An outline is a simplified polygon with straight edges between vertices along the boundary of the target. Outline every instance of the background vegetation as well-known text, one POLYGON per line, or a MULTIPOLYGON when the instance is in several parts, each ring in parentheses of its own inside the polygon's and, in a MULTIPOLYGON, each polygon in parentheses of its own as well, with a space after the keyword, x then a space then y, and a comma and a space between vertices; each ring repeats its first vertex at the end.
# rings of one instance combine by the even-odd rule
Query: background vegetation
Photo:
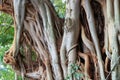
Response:
POLYGON ((9 65, 5 65, 3 62, 3 56, 6 50, 7 51, 8 50, 12 43, 14 34, 13 21, 12 17, 4 13, 0 12, 0 80, 9 80, 7 79, 12 80, 14 80, 14 73, 12 69, 11 69, 9 65))

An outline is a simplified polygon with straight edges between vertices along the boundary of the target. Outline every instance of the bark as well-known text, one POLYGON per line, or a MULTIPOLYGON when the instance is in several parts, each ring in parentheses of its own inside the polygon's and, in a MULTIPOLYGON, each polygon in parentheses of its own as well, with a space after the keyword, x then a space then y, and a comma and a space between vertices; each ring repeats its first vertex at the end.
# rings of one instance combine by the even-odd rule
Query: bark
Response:
POLYGON ((57 51, 56 40, 54 32, 53 33, 54 29, 53 30, 54 26, 53 28, 53 22, 51 18, 52 18, 52 13, 51 15, 50 8, 49 7, 51 6, 47 5, 47 2, 41 1, 41 2, 38 0, 35 1, 32 1, 32 2, 34 5, 35 6, 38 8, 41 15, 41 17, 43 21, 44 30, 43 31, 45 35, 46 40, 48 45, 48 49, 50 53, 51 59, 52 57, 52 65, 54 73, 56 78, 55 79, 57 80, 58 79, 62 80, 62 74, 61 69, 59 63, 58 52, 57 51))
POLYGON ((74 80, 81 79, 86 80, 90 79, 95 80, 105 80, 106 76, 106 80, 111 77, 114 80, 119 80, 120 78, 118 75, 120 74, 119 63, 119 47, 120 43, 119 39, 120 15, 120 0, 66 0, 66 12, 65 19, 60 19, 55 10, 53 5, 50 0, 17 0, 19 1, 13 0, 0 0, 0 10, 11 15, 14 19, 15 31, 14 39, 13 43, 11 47, 5 54, 3 60, 5 63, 11 65, 16 73, 16 80, 18 75, 21 75, 23 80, 27 78, 30 79, 37 80, 35 79, 42 80, 61 80, 65 79, 74 80), (72 66, 74 64, 78 65, 78 68, 76 69, 77 66, 72 66), (106 71, 108 75, 104 75, 105 70, 106 71), (111 62, 111 66, 107 65, 111 62), (70 71, 74 70, 74 74, 70 71), (103 63, 105 61, 105 66, 103 63), (104 66, 106 67, 104 71, 104 66), (111 71, 108 69, 111 68, 111 71), (77 76, 82 75, 84 76, 77 76), (75 71, 74 68, 75 67, 75 71))
POLYGON ((118 30, 119 32, 118 26, 120 26, 119 24, 120 20, 119 19, 119 14, 118 16, 119 12, 119 1, 115 0, 114 1, 110 0, 111 1, 107 1, 107 12, 108 26, 109 41, 109 42, 111 53, 112 51, 111 62, 111 66, 112 76, 112 80, 118 80, 119 78, 118 73, 119 75, 119 49, 118 34, 118 30))
POLYGON ((103 65, 102 58, 100 50, 100 48, 97 35, 95 34, 97 34, 95 28, 95 22, 93 14, 91 7, 90 2, 89 0, 84 0, 83 2, 83 6, 85 9, 86 13, 89 26, 92 38, 95 45, 96 52, 98 57, 98 62, 100 70, 100 76, 101 80, 105 80, 104 69, 103 65))
MULTIPOLYGON (((65 19, 64 32, 62 44, 60 52, 61 56, 60 55, 61 59, 62 67, 64 75, 64 78, 68 76, 66 75, 72 76, 71 74, 71 65, 75 63, 76 62, 76 58, 77 54, 76 47, 73 48, 74 45, 78 44, 79 31, 80 29, 79 14, 80 14, 79 9, 80 0, 75 1, 73 0, 69 0, 71 1, 67 1, 66 4, 66 14, 65 19), (67 66, 66 64, 66 59, 67 61, 66 56, 67 55, 68 57, 68 64, 67 66), (68 69, 67 67, 68 66, 68 69)), ((70 80, 74 79, 71 77, 71 78, 70 80)))
POLYGON ((84 72, 85 76, 85 80, 90 79, 90 69, 89 71, 90 67, 90 58, 89 53, 87 54, 88 53, 83 53, 79 52, 79 56, 85 60, 85 62, 84 72))
MULTIPOLYGON (((82 25, 82 30, 81 35, 83 43, 84 43, 89 50, 90 52, 89 56, 92 56, 92 59, 94 63, 95 73, 94 79, 98 79, 98 74, 97 76, 98 70, 98 65, 97 67, 98 62, 97 64, 97 58, 94 45, 86 36, 85 33, 83 26, 82 25)), ((88 62, 87 60, 86 63, 88 62)), ((87 65, 88 65, 88 64, 87 63, 87 65)), ((87 72, 87 74, 88 74, 88 73, 87 72)))

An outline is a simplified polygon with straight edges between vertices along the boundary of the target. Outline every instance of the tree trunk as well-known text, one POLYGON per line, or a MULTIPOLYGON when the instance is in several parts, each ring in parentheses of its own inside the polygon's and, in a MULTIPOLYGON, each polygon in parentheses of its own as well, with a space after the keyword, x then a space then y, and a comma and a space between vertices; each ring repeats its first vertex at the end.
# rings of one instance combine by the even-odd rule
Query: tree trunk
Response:
POLYGON ((66 6, 66 14, 63 20, 58 16, 56 12, 52 2, 49 0, 4 0, 6 1, 0 0, 0 10, 11 15, 13 17, 15 26, 14 25, 15 31, 14 40, 12 45, 10 49, 5 53, 3 60, 5 63, 11 65, 16 73, 15 80, 17 80, 17 75, 21 75, 23 80, 26 78, 36 80, 36 79, 41 80, 83 80, 119 80, 120 69, 119 57, 120 52, 119 49, 120 43, 119 39, 120 15, 120 0, 66 0, 65 4, 66 6), (111 61, 107 60, 111 59, 111 61))

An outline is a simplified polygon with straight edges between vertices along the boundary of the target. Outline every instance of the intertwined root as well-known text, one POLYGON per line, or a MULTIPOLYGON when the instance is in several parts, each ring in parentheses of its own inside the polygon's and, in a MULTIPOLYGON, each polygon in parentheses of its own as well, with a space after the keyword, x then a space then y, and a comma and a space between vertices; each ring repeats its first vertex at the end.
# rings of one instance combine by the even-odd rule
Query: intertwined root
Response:
POLYGON ((9 53, 7 53, 4 55, 3 62, 7 64, 12 65, 16 64, 16 62, 13 56, 9 55, 9 53))
POLYGON ((3 62, 10 65, 16 65, 16 61, 13 55, 13 48, 14 50, 13 45, 5 54, 3 58, 3 62))

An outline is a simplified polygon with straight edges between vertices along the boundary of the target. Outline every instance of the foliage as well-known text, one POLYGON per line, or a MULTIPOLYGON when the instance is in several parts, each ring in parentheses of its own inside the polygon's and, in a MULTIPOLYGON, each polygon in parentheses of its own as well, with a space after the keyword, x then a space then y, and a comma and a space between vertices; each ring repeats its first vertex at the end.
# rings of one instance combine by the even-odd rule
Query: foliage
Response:
POLYGON ((83 78, 84 75, 83 74, 79 72, 80 68, 80 66, 78 66, 78 65, 74 63, 74 64, 71 65, 71 75, 68 75, 65 80, 70 80, 70 77, 74 76, 76 79, 77 80, 81 80, 79 79, 83 78))
POLYGON ((3 57, 6 50, 7 51, 10 47, 12 43, 13 39, 14 32, 13 23, 12 17, 4 13, 0 12, 0 80, 9 80, 7 79, 12 80, 14 80, 14 73, 10 66, 9 65, 5 65, 2 61, 3 61, 3 57))
POLYGON ((0 69, 0 80, 9 80, 7 79, 11 80, 14 80, 14 73, 12 69, 11 70, 10 66, 6 66, 6 68, 4 68, 4 67, 0 69))
POLYGON ((8 48, 9 50, 10 44, 4 46, 0 44, 0 62, 2 62, 3 58, 3 56, 6 50, 7 52, 8 48))
POLYGON ((8 27, 12 25, 13 25, 13 21, 11 16, 2 12, 0 12, 0 27, 5 27, 3 26, 8 27))
POLYGON ((61 0, 51 0, 55 7, 56 11, 61 18, 64 18, 65 14, 65 4, 61 2, 63 1, 61 0))
POLYGON ((2 45, 6 45, 10 43, 12 43, 14 33, 13 22, 12 17, 6 14, 2 13, 0 13, 0 44, 2 45))
POLYGON ((80 69, 80 68, 81 67, 76 64, 72 64, 71 67, 71 75, 72 73, 74 77, 78 80, 80 80, 81 77, 83 77, 83 74, 77 71, 80 69))

